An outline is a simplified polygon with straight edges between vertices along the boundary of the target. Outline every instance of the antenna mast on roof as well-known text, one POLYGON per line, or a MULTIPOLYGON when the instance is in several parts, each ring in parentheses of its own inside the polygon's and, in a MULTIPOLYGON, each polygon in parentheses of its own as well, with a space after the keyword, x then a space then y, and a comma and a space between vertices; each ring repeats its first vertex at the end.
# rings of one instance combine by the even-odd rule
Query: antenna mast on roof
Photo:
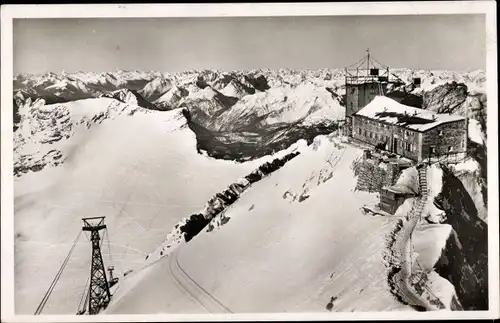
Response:
POLYGON ((367 76, 371 75, 370 74, 370 55, 369 48, 366 50, 367 54, 367 76))

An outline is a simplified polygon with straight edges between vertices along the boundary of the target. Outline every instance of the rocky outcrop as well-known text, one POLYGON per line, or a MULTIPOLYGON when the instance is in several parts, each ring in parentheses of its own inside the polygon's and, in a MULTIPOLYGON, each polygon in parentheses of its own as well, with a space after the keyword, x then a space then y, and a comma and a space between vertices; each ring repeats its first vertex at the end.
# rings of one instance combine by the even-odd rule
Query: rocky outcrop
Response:
POLYGON ((262 75, 246 76, 245 75, 245 80, 249 83, 256 89, 260 91, 265 91, 269 89, 270 89, 270 87, 268 81, 265 76, 261 74, 262 75))
POLYGON ((154 101, 170 90, 173 86, 171 80, 161 77, 157 77, 147 84, 139 92, 140 95, 150 102, 154 101))
POLYGON ((462 83, 452 82, 440 85, 429 91, 424 92, 423 97, 423 103, 422 108, 431 110, 440 113, 448 113, 464 115, 465 111, 465 106, 468 94, 467 86, 462 83))
POLYGON ((444 251, 436 266, 436 272, 451 282, 454 286, 460 302, 465 310, 488 310, 488 231, 487 224, 478 217, 478 213, 473 200, 470 196, 460 180, 446 167, 442 165, 443 175, 443 191, 435 198, 435 205, 446 213, 447 218, 445 223, 450 224, 453 229, 444 251))
POLYGON ((19 177, 23 174, 30 172, 36 172, 40 171, 46 167, 55 167, 63 163, 65 159, 61 151, 55 149, 48 152, 40 158, 35 158, 29 155, 21 155, 14 165, 14 176, 19 177))
POLYGON ((163 110, 168 110, 176 108, 180 103, 183 99, 189 95, 189 91, 182 87, 175 86, 164 94, 153 103, 158 109, 163 110))
POLYGON ((131 115, 140 108, 139 106, 124 104, 115 99, 103 98, 94 98, 89 100, 102 105, 96 110, 75 116, 72 112, 70 107, 73 103, 46 105, 44 100, 39 99, 32 103, 30 98, 18 108, 20 118, 19 127, 14 134, 14 175, 19 177, 28 172, 37 172, 49 166, 57 166, 63 163, 66 159, 63 153, 64 149, 60 149, 63 142, 73 137, 78 129, 89 129, 92 125, 97 124, 121 114, 131 115))
MULTIPOLYGON (((184 225, 180 226, 180 230, 183 234, 186 242, 190 241, 195 236, 205 228, 217 215, 221 214, 231 205, 237 200, 242 192, 249 188, 250 185, 260 180, 265 176, 277 170, 285 165, 285 163, 299 155, 298 151, 284 156, 285 157, 275 159, 271 162, 267 162, 263 164, 257 169, 237 182, 232 184, 225 190, 217 194, 210 198, 202 212, 191 215, 187 220, 184 225)), ((230 218, 226 217, 221 219, 220 226, 228 222, 230 218)), ((213 230, 213 225, 209 230, 209 231, 213 230)))
POLYGON ((103 94, 101 97, 113 98, 121 102, 141 107, 152 110, 157 110, 158 108, 154 105, 145 99, 135 90, 123 89, 103 94))
POLYGON ((21 118, 19 114, 19 107, 20 103, 15 99, 13 99, 13 130, 14 132, 18 129, 21 118))

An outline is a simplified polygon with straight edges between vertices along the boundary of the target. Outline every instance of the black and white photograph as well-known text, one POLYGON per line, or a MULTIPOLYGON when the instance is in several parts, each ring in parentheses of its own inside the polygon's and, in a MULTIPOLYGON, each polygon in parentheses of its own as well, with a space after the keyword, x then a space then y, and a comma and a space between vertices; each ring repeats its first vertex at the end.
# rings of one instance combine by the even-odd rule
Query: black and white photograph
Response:
POLYGON ((341 318, 498 318, 498 129, 496 3, 489 1, 462 2, 318 3, 167 5, 150 4, 2 6, 2 321, 81 321, 120 317, 122 321, 139 317, 209 320, 214 317, 230 320, 254 317, 331 320, 341 318))

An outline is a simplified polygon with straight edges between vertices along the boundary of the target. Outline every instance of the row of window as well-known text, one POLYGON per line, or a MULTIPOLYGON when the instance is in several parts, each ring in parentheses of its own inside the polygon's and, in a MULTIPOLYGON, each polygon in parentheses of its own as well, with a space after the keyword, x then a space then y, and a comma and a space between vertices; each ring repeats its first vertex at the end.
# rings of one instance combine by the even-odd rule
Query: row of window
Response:
MULTIPOLYGON (((361 124, 373 124, 380 127, 384 129, 389 129, 391 126, 388 124, 378 122, 373 120, 365 119, 359 119, 361 124)), ((416 133, 412 131, 407 130, 399 129, 399 131, 402 135, 404 132, 404 138, 408 138, 412 136, 415 136, 416 133)), ((441 136, 443 135, 443 131, 441 129, 439 132, 439 136, 441 136)))
POLYGON ((363 136, 367 138, 379 140, 386 141, 390 138, 389 137, 384 135, 380 135, 380 134, 365 130, 363 130, 360 128, 358 128, 358 134, 363 136))
MULTIPOLYGON (((383 135, 369 131, 358 128, 358 134, 367 138, 379 140, 383 142, 388 142, 390 138, 389 136, 383 135)), ((416 151, 416 146, 409 142, 403 141, 399 141, 398 147, 399 146, 410 152, 416 151)))

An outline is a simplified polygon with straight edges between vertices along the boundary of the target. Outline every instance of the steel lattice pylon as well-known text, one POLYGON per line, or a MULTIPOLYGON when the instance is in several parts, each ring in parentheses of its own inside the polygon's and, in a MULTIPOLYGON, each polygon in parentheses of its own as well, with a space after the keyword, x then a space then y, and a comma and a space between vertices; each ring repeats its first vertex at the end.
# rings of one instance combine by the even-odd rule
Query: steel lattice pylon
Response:
POLYGON ((90 315, 98 314, 99 311, 107 306, 111 298, 100 247, 100 242, 101 238, 99 234, 100 230, 106 229, 106 225, 104 223, 104 217, 96 217, 92 218, 83 218, 84 225, 82 231, 91 231, 92 252, 91 271, 89 291, 89 306, 88 310, 90 315))

